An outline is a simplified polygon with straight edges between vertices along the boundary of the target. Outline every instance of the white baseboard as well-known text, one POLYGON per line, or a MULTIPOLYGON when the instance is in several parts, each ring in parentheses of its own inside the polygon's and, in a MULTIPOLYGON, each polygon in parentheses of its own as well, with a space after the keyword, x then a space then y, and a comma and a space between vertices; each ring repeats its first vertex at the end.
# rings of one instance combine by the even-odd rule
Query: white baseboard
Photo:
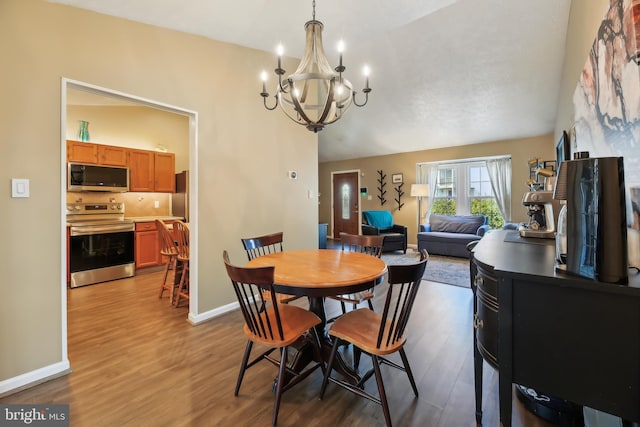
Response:
POLYGON ((69 361, 67 360, 46 366, 6 380, 0 381, 0 397, 18 392, 19 391, 58 377, 68 374, 71 372, 69 361))
POLYGON ((193 315, 190 313, 188 317, 188 320, 191 324, 196 325, 224 314, 239 308, 239 304, 236 300, 236 302, 231 303, 197 315, 193 315))

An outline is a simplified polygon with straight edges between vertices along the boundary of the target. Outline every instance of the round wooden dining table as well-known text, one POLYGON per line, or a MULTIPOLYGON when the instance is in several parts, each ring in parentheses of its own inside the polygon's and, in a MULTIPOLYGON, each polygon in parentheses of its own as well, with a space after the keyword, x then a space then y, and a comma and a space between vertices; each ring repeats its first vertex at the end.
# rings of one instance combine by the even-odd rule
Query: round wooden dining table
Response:
MULTIPOLYGON (((319 336, 321 340, 323 357, 327 360, 331 347, 331 341, 325 330, 326 320, 324 305, 324 297, 358 292, 369 289, 382 282, 387 271, 386 264, 380 259, 363 253, 329 249, 313 249, 309 250, 293 250, 274 253, 258 257, 248 262, 247 267, 275 266, 274 288, 278 293, 309 297, 310 310, 320 317, 322 322, 318 327, 319 336)), ((302 345, 293 361, 292 370, 301 371, 313 358, 313 353, 310 345, 302 345)), ((335 366, 350 382, 357 383, 361 377, 340 358, 335 366)))

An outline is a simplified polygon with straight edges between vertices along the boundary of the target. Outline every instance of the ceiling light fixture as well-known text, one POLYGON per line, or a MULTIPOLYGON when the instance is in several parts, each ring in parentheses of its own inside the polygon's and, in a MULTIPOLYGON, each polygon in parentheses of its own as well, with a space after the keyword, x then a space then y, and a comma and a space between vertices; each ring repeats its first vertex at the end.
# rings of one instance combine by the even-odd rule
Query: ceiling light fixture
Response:
POLYGON ((263 86, 261 94, 266 110, 273 110, 279 105, 288 117, 298 124, 305 125, 307 129, 317 133, 327 125, 339 120, 352 103, 359 107, 366 105, 371 88, 369 86, 369 69, 365 66, 363 71, 365 75, 365 86, 362 91, 365 95, 364 103, 360 104, 355 100, 357 92, 353 90, 352 84, 342 76, 346 68, 342 62, 343 56, 344 44, 341 40, 338 45, 339 57, 339 65, 332 70, 324 52, 322 40, 322 34, 323 24, 315 19, 315 0, 314 0, 312 20, 305 23, 306 37, 306 43, 304 53, 296 72, 283 79, 285 71, 281 66, 281 60, 284 52, 282 46, 277 48, 278 61, 275 73, 278 77, 278 85, 274 97, 276 102, 271 108, 267 104, 267 99, 270 95, 266 90, 267 73, 263 70, 262 75, 263 86))

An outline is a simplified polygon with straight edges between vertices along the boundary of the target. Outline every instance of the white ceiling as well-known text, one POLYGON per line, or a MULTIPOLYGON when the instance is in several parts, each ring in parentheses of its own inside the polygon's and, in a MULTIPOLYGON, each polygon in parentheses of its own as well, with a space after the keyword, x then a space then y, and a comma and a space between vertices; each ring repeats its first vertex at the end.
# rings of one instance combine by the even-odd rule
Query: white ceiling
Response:
MULTIPOLYGON (((339 38, 346 42, 344 57, 347 76, 358 90, 362 88, 361 66, 366 63, 371 69, 371 92, 368 105, 363 108, 353 107, 342 119, 319 133, 319 162, 330 161, 542 135, 553 132, 564 56, 566 30, 571 0, 316 0, 316 18, 324 23, 323 41, 328 57, 334 66, 337 61, 336 45, 339 38)), ((311 19, 311 0, 189 0, 49 0, 51 1, 272 52, 278 43, 284 44, 286 55, 300 57, 304 46, 304 23, 311 19)))

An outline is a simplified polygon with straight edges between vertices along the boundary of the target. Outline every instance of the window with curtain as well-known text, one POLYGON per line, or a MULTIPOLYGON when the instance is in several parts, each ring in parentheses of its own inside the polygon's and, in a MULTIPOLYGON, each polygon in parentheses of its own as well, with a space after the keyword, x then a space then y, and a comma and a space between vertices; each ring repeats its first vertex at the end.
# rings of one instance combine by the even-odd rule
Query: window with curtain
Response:
MULTIPOLYGON (((453 215, 483 214, 488 217, 490 228, 495 229, 501 228, 505 222, 504 205, 510 206, 510 158, 498 158, 431 163, 418 165, 418 175, 423 183, 436 183, 432 188, 433 194, 430 206, 430 213, 453 215), (501 170, 508 169, 509 174, 498 174, 494 173, 495 163, 500 163, 501 170), (486 167, 489 163, 491 168, 486 167), (500 189, 497 193, 496 188, 500 189)), ((510 214, 507 210, 507 221, 510 214)))

